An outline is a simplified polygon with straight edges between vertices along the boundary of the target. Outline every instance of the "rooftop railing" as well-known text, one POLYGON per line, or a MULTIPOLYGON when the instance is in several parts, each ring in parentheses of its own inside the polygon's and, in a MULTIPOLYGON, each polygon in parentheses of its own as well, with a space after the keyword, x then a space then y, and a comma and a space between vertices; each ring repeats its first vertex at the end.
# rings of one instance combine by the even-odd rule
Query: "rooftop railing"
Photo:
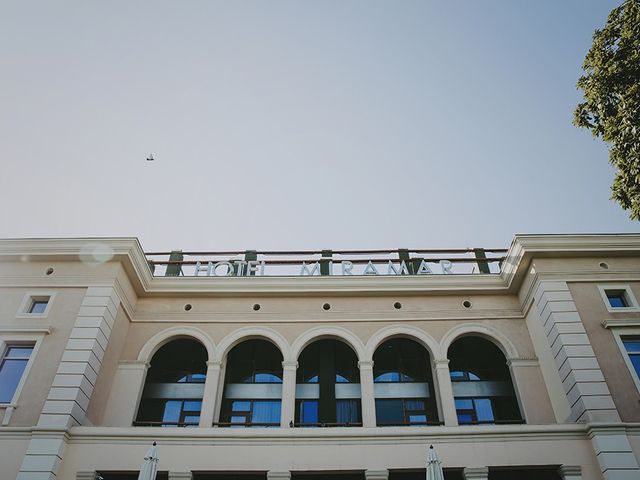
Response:
POLYGON ((255 250, 210 252, 194 251, 148 252, 146 258, 154 277, 173 277, 178 276, 195 277, 200 276, 221 277, 264 276, 380 276, 450 274, 499 274, 507 249, 500 249, 467 248, 465 249, 407 249, 385 250, 335 250, 259 251, 255 250))

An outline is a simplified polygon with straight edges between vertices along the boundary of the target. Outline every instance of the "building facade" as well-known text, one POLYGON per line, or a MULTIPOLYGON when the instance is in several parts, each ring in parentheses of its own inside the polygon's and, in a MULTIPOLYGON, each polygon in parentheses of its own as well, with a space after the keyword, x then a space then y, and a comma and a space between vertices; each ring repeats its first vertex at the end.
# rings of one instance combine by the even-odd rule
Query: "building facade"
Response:
POLYGON ((255 252, 145 254, 135 238, 2 240, 0 246, 0 480, 125 480, 135 477, 146 450, 156 440, 160 457, 158 478, 176 480, 316 480, 323 479, 410 480, 423 478, 427 448, 435 446, 449 479, 640 479, 640 235, 517 235, 508 250, 449 251, 255 252))

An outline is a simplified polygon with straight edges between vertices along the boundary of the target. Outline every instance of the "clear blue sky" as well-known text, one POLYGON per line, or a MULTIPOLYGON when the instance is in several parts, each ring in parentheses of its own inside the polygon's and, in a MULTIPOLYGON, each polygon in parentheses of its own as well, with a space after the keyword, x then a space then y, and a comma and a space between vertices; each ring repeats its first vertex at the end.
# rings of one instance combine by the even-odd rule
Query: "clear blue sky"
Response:
POLYGON ((345 248, 508 246, 515 233, 638 232, 640 226, 609 199, 613 172, 603 143, 571 125, 572 111, 580 96, 574 87, 593 32, 620 1, 589 0, 503 1, 278 1, 4 1, 0 6, 0 203, 2 210, 0 237, 139 236, 144 249, 345 248), (144 161, 153 152, 155 163, 144 161))

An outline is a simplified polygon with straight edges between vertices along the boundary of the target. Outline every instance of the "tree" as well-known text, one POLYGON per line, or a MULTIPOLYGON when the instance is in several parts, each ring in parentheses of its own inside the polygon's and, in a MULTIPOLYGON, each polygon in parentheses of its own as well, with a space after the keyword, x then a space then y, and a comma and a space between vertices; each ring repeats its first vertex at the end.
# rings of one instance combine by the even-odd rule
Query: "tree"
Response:
POLYGON ((577 81, 577 87, 583 91, 584 102, 578 104, 574 113, 573 125, 591 130, 594 137, 600 137, 609 147, 609 160, 616 170, 616 175, 612 187, 612 199, 618 202, 629 214, 631 219, 640 221, 640 0, 625 0, 620 6, 612 10, 603 29, 594 31, 592 46, 586 56, 583 66, 584 75, 577 81))

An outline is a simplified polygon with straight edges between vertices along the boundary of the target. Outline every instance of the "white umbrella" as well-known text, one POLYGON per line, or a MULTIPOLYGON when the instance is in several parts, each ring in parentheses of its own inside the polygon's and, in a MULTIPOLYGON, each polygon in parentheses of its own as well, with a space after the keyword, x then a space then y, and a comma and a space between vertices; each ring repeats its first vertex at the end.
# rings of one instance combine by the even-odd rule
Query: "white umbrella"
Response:
POLYGON ((158 467, 158 463, 159 459, 157 453, 156 442, 153 442, 153 444, 148 451, 144 458, 144 462, 141 466, 139 475, 137 480, 155 480, 158 467))
POLYGON ((426 480, 444 480, 444 476, 441 463, 432 444, 428 450, 427 456, 426 475, 426 480))

